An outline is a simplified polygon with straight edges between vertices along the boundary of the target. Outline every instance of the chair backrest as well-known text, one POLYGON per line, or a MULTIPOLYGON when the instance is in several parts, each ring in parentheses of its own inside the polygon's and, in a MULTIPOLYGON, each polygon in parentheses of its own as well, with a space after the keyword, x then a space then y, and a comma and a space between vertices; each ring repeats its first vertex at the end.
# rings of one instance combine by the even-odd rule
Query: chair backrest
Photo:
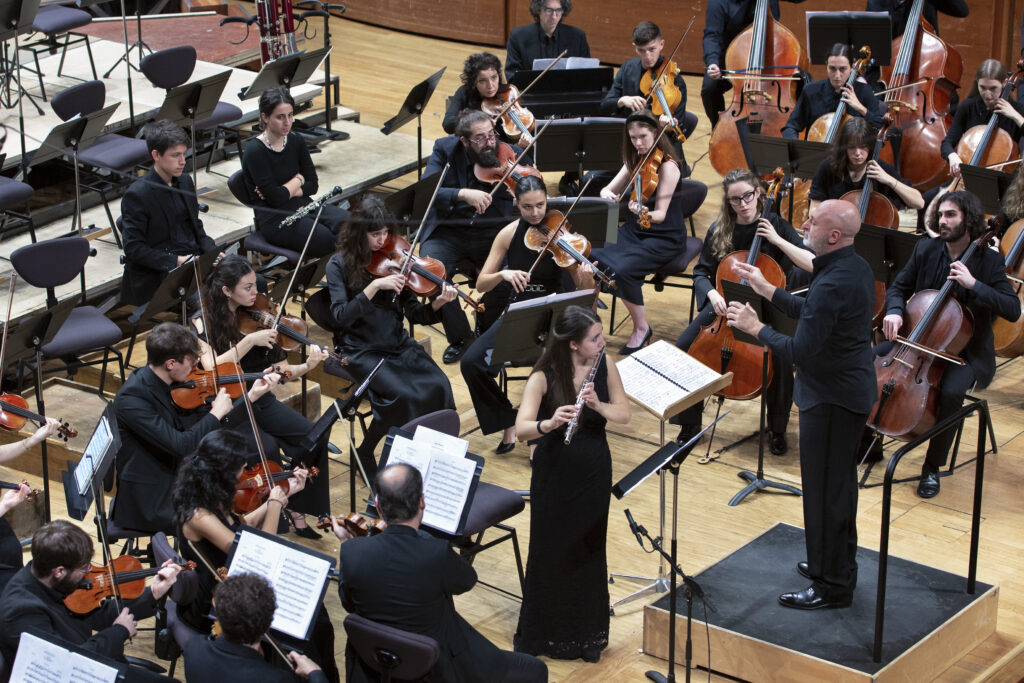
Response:
POLYGON ((683 121, 679 122, 679 125, 684 135, 688 138, 691 136, 698 123, 698 119, 697 114, 689 111, 684 113, 683 121))
POLYGON ((12 252, 10 258, 12 264, 19 276, 32 286, 49 289, 67 283, 81 274, 91 249, 89 241, 81 237, 61 237, 22 246, 12 252))
POLYGON ((103 108, 105 100, 105 84, 98 79, 81 83, 54 94, 51 98, 51 105, 54 111, 62 120, 66 121, 76 116, 83 116, 97 111, 103 108))
POLYGON ((141 71, 156 87, 169 90, 185 83, 189 80, 194 70, 197 59, 196 49, 190 45, 182 45, 156 51, 143 58, 140 64, 141 71))
MULTIPOLYGON (((190 603, 195 599, 198 585, 198 578, 195 571, 182 570, 178 574, 177 578, 169 593, 170 597, 176 604, 181 605, 190 603)), ((150 538, 156 566, 160 566, 168 560, 178 564, 184 563, 184 559, 179 554, 170 544, 165 532, 158 532, 150 538)))
POLYGON ((341 331, 342 327, 338 324, 330 309, 331 305, 330 293, 328 289, 322 288, 307 298, 304 305, 305 310, 307 314, 313 321, 316 325, 329 332, 333 333, 341 331))
POLYGON ((461 425, 459 415, 457 411, 449 408, 436 411, 415 418, 401 427, 403 431, 414 432, 417 426, 423 426, 451 436, 459 436, 460 427, 461 425))
POLYGON ((408 632, 378 623, 355 614, 348 614, 344 620, 344 627, 348 636, 348 642, 362 661, 369 667, 378 673, 387 671, 391 679, 406 680, 417 680, 424 677, 433 669, 440 655, 440 648, 437 641, 427 636, 408 632))
POLYGON ((245 180, 243 170, 238 170, 229 177, 227 183, 229 189, 234 197, 242 204, 248 206, 251 202, 245 180))

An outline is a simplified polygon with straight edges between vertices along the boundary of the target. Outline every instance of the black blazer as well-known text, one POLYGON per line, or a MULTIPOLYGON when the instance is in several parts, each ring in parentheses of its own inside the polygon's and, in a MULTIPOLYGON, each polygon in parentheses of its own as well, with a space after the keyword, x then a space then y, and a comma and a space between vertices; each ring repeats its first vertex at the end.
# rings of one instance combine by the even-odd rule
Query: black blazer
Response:
MULTIPOLYGON (((193 637, 184 649, 185 675, 188 683, 225 683, 231 681, 249 681, 263 683, 294 683, 307 680, 288 670, 276 667, 265 661, 259 653, 247 646, 230 642, 224 636, 213 640, 203 637, 193 637)), ((309 683, 327 683, 327 676, 321 671, 313 671, 308 679, 309 683)))
MULTIPOLYGON (((545 57, 541 42, 543 32, 538 23, 516 27, 509 32, 505 70, 506 79, 511 80, 517 70, 532 70, 533 59, 545 57)), ((555 45, 554 53, 549 56, 554 57, 567 49, 566 60, 570 57, 590 57, 590 50, 585 33, 582 29, 559 22, 553 34, 555 45)))
MULTIPOLYGON (((505 678, 507 664, 502 652, 461 617, 455 609, 451 596, 469 591, 477 581, 476 570, 452 550, 446 541, 433 537, 404 525, 392 525, 378 536, 352 539, 341 545, 339 593, 345 610, 386 625, 433 638, 440 644, 441 656, 434 670, 440 681, 499 681, 505 678)), ((368 681, 377 679, 363 670, 354 652, 346 650, 347 681, 368 681)))
POLYGON ((167 273, 177 265, 177 255, 201 254, 216 248, 215 242, 205 233, 200 219, 195 187, 189 174, 183 173, 178 179, 178 189, 185 198, 189 220, 186 230, 194 241, 194 249, 188 251, 172 250, 172 218, 175 214, 173 189, 165 183, 155 170, 150 170, 147 174, 133 183, 121 199, 122 234, 125 258, 124 273, 121 285, 121 304, 140 305, 148 302, 167 273))

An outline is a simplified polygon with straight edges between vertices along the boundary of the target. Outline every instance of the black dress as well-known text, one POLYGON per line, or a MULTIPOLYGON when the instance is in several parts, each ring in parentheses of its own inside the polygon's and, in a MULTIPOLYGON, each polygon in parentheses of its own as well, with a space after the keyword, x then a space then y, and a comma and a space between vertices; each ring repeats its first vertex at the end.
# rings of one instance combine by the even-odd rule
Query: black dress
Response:
POLYGON ((10 579, 23 565, 23 551, 17 536, 6 519, 0 517, 0 594, 10 579))
MULTIPOLYGON (((584 405, 577 432, 569 445, 563 444, 565 428, 554 430, 540 439, 533 457, 531 484, 531 525, 525 588, 518 626, 514 641, 515 651, 561 659, 577 659, 585 654, 595 655, 607 646, 609 630, 609 600, 606 552, 606 539, 612 479, 611 456, 605 433, 606 418, 584 405)), ((600 400, 608 401, 607 364, 604 360, 595 378, 595 389, 600 400)), ((544 396, 537 418, 547 420, 558 406, 552 405, 549 392, 544 396)), ((547 374, 549 388, 553 379, 547 374)))

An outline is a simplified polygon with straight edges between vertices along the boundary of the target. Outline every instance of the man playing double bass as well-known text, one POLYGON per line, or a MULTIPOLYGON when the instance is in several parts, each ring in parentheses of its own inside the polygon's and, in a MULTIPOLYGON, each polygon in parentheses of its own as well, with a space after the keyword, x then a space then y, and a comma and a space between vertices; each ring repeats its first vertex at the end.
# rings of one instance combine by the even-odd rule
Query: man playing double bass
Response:
MULTIPOLYGON (((968 191, 956 191, 943 196, 937 207, 938 237, 918 240, 910 259, 886 291, 886 315, 881 326, 887 341, 875 347, 877 356, 888 353, 902 326, 908 299, 915 293, 928 289, 939 290, 948 279, 954 282, 954 297, 973 314, 973 334, 960 355, 966 365, 947 364, 940 383, 936 422, 940 422, 961 407, 966 392, 976 383, 982 389, 990 383, 995 374, 995 357, 992 327, 993 314, 1011 321, 1017 320, 1021 313, 1020 303, 1006 277, 1003 256, 988 248, 977 248, 967 264, 958 260, 972 241, 980 236, 985 229, 985 219, 979 200, 968 191)), ((938 471, 945 463, 956 431, 947 429, 930 440, 917 491, 921 498, 931 498, 939 494, 940 486, 938 471)))

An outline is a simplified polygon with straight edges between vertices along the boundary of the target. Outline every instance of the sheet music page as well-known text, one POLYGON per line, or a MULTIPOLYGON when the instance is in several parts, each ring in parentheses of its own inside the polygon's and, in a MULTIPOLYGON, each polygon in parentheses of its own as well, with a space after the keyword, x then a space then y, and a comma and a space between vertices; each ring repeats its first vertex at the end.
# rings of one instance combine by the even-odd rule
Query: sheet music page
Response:
POLYGON ((393 438, 391 447, 388 454, 387 465, 400 464, 406 464, 416 468, 425 481, 429 470, 431 455, 429 446, 423 442, 417 442, 402 436, 397 435, 393 438))
POLYGON ((432 454, 438 453, 462 457, 468 453, 469 441, 440 432, 421 425, 416 428, 413 439, 414 443, 422 443, 428 445, 432 454))
POLYGON ((668 342, 664 340, 660 340, 636 353, 638 359, 652 366, 678 384, 685 387, 687 394, 716 381, 721 375, 668 342))
POLYGON ((118 673, 116 669, 37 637, 29 633, 22 632, 10 680, 31 683, 115 683, 118 673))
POLYGON ((318 609, 323 586, 327 579, 331 564, 328 560, 299 551, 260 535, 243 530, 235 549, 228 572, 229 576, 244 572, 259 574, 268 580, 274 588, 277 605, 271 628, 299 639, 305 639, 310 623, 318 609))
POLYGON ((75 469, 74 474, 79 495, 84 496, 90 489, 90 484, 96 465, 100 463, 102 457, 113 440, 113 436, 110 429, 108 419, 104 416, 100 420, 87 446, 83 455, 75 469))
POLYGON ((626 392, 629 397, 662 415, 674 404, 689 394, 715 381, 720 375, 666 341, 660 340, 616 363, 626 392))
POLYGON ((460 456, 435 453, 431 460, 428 476, 424 480, 425 509, 423 523, 437 529, 453 534, 457 532, 472 481, 475 472, 476 464, 473 460, 460 456))

